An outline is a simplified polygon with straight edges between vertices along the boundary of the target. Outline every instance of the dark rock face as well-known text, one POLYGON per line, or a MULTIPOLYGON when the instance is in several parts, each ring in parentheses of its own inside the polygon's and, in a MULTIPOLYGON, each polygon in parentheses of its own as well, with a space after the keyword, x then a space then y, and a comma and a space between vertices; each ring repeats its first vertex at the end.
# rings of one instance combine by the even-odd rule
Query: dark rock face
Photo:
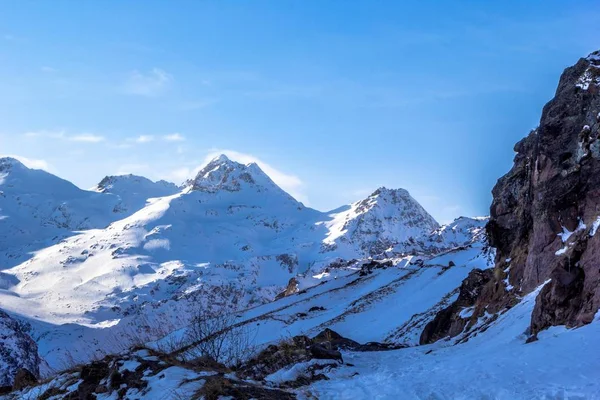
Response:
POLYGON ((467 325, 476 322, 477 312, 472 312, 467 316, 461 313, 467 308, 475 308, 477 302, 486 286, 493 279, 493 270, 485 270, 475 269, 469 273, 468 277, 462 282, 457 300, 448 307, 438 312, 434 319, 425 326, 420 338, 420 345, 429 344, 448 336, 453 337, 461 333, 467 325))
POLYGON ((343 362, 343 359, 341 354, 339 351, 329 347, 324 344, 313 344, 310 348, 310 352, 312 357, 316 359, 333 360, 343 362))
POLYGON ((383 269, 388 268, 393 266, 393 262, 390 260, 385 260, 381 261, 377 260, 372 260, 367 263, 362 265, 361 268, 360 272, 360 276, 365 276, 372 273, 374 269, 383 269))
MULTIPOLYGON (((563 71, 555 97, 544 107, 539 127, 515 146, 516 155, 512 169, 498 181, 493 190, 493 202, 491 206, 491 218, 487 228, 490 244, 497 249, 495 286, 500 286, 505 279, 512 294, 527 294, 551 279, 538 296, 532 318, 532 334, 551 325, 563 324, 574 326, 589 323, 600 306, 600 234, 596 234, 600 209, 600 52, 596 52, 563 71)), ((489 301, 492 308, 498 301, 489 301)))
POLYGON ((577 325, 578 312, 582 307, 585 301, 583 294, 583 288, 585 280, 584 271, 580 268, 573 268, 571 272, 561 268, 556 268, 551 275, 552 281, 544 287, 537 297, 535 306, 532 316, 532 332, 536 333, 548 327, 561 324, 573 325, 577 325))
POLYGON ((14 378, 13 390, 20 390, 27 387, 34 386, 38 380, 36 376, 28 370, 23 368, 18 370, 14 378))
POLYGON ((39 377, 39 370, 40 360, 37 345, 33 339, 26 332, 24 326, 4 312, 0 310, 0 386, 12 386, 17 374, 23 376, 25 370, 35 378, 39 377))

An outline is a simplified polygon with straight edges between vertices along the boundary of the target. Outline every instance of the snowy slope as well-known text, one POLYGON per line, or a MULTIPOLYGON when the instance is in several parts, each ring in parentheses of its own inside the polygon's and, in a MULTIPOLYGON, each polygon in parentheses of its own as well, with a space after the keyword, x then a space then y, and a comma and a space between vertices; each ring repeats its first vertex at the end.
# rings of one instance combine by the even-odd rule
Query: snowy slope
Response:
POLYGON ((3 157, 0 161, 0 270, 9 267, 26 258, 29 252, 45 247, 56 240, 69 235, 75 230, 104 227, 112 221, 126 216, 115 209, 119 202, 118 197, 82 190, 68 182, 44 171, 29 169, 17 160, 3 157))
POLYGON ((466 343, 453 346, 443 343, 384 352, 360 353, 345 353, 343 358, 354 366, 343 366, 328 374, 329 380, 316 382, 310 387, 299 390, 299 398, 340 399, 405 399, 410 400, 433 399, 445 400, 460 399, 507 399, 515 400, 578 399, 595 400, 600 399, 600 383, 598 371, 600 367, 600 320, 579 329, 569 330, 562 327, 553 328, 543 333, 537 342, 526 344, 526 334, 536 297, 530 294, 518 305, 503 315, 484 333, 473 338, 466 343))
POLYGON ((69 182, 44 171, 29 169, 16 159, 3 157, 0 161, 0 270, 16 265, 28 258, 29 253, 46 247, 72 235, 76 231, 105 227, 112 222, 126 217, 145 206, 147 199, 175 194, 180 190, 173 184, 162 181, 155 183, 145 178, 131 175, 125 176, 107 177, 92 191, 82 190, 69 182))
MULTIPOLYGON (((255 345, 265 345, 299 333, 315 334, 327 326, 346 336, 365 342, 374 341, 413 345, 417 344, 423 326, 432 319, 437 311, 455 300, 458 286, 473 268, 489 268, 493 254, 483 253, 480 243, 471 247, 428 259, 421 265, 414 264, 415 259, 411 257, 392 260, 395 266, 387 268, 377 268, 365 275, 360 272, 367 260, 354 262, 342 267, 328 266, 318 275, 299 278, 300 293, 276 301, 252 307, 239 314, 239 322, 248 323, 256 334, 255 345), (452 260, 457 266, 448 269, 447 264, 452 260)), ((125 351, 131 344, 143 340, 153 340, 167 334, 166 341, 185 335, 187 325, 199 302, 206 302, 222 307, 233 306, 222 302, 228 300, 247 284, 246 297, 255 296, 258 286, 223 275, 219 285, 213 280, 214 286, 208 284, 214 277, 184 268, 180 272, 150 285, 140 286, 123 294, 120 305, 128 305, 127 316, 113 311, 107 306, 100 312, 83 313, 84 317, 100 319, 116 318, 111 326, 98 323, 91 328, 70 324, 58 327, 38 322, 33 324, 41 354, 53 367, 65 362, 65 348, 69 349, 69 357, 84 362, 92 357, 97 358, 104 353, 125 351)), ((56 318, 59 314, 49 309, 46 319, 56 318)), ((9 304, 12 298, 2 298, 3 304, 9 304)), ((275 268, 265 270, 266 274, 274 274, 275 268)), ((61 302, 60 297, 46 301, 61 302)), ((234 272, 218 268, 221 273, 234 272)), ((245 304, 238 304, 235 308, 243 308, 245 304)), ((73 297, 78 295, 79 291, 74 291, 73 297)), ((41 310, 43 305, 35 304, 41 310)))
MULTIPOLYGON (((219 286, 228 281, 236 281, 259 302, 269 300, 288 283, 289 278, 327 264, 338 257, 350 259, 369 254, 374 242, 388 244, 421 234, 426 234, 438 224, 404 191, 379 190, 366 200, 352 205, 352 213, 325 214, 305 207, 282 190, 255 164, 241 165, 222 156, 209 163, 183 191, 173 195, 150 200, 147 206, 130 216, 113 223, 105 229, 89 229, 37 252, 27 261, 5 272, 17 285, 7 288, 20 296, 6 299, 6 308, 21 313, 32 306, 49 322, 101 323, 107 319, 117 319, 133 300, 132 291, 137 290, 144 294, 144 289, 175 275, 184 274, 210 285, 219 286), (345 227, 336 223, 343 218, 345 227)), ((105 182, 102 190, 115 190, 119 187, 105 182)), ((75 194, 87 193, 71 187, 75 194)))

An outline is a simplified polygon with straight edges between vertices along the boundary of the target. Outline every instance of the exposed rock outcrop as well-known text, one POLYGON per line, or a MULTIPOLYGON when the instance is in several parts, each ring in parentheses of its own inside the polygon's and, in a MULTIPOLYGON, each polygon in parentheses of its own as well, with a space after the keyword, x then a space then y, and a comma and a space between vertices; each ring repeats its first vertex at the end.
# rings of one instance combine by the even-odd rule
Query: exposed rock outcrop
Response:
POLYGON ((385 351, 405 347, 373 342, 362 344, 345 337, 330 329, 325 329, 312 339, 306 336, 296 336, 288 340, 269 346, 239 368, 237 374, 244 378, 250 378, 257 381, 264 380, 267 376, 292 365, 318 360, 331 361, 327 363, 321 363, 318 368, 313 364, 310 379, 304 378, 301 382, 289 383, 288 386, 302 386, 315 380, 324 379, 318 372, 325 367, 334 368, 343 361, 341 350, 358 351, 366 352, 371 351, 385 351))
POLYGON ((493 271, 489 269, 485 270, 475 269, 469 273, 468 277, 462 282, 457 300, 448 307, 438 312, 434 319, 425 326, 420 338, 420 344, 429 344, 448 336, 452 337, 456 336, 474 324, 477 320, 477 315, 474 311, 477 301, 486 285, 492 280, 493 271))
POLYGON ((38 355, 38 348, 35 342, 26 331, 23 325, 0 309, 0 387, 12 386, 15 381, 15 377, 18 373, 22 379, 19 380, 19 385, 24 385, 39 376, 39 371, 40 359, 38 355))
POLYGON ((491 208, 491 219, 487 229, 491 245, 497 248, 496 269, 505 272, 496 281, 503 280, 512 294, 526 294, 550 279, 538 296, 532 318, 532 334, 551 325, 563 324, 575 326, 591 322, 600 305, 600 235, 595 235, 600 218, 600 148, 599 134, 600 126, 600 52, 596 52, 563 71, 555 97, 544 107, 539 127, 515 146, 516 154, 512 170, 500 179, 493 190, 494 199, 491 208))
POLYGON ((277 300, 285 297, 290 296, 298 292, 298 282, 296 278, 292 277, 289 281, 287 286, 285 290, 277 295, 274 300, 277 300))
MULTIPOLYGON (((538 295, 531 322, 531 332, 533 337, 541 330, 553 325, 577 326, 591 322, 600 305, 600 235, 596 234, 600 221, 600 52, 594 52, 563 72, 554 98, 544 106, 539 127, 515 145, 516 155, 512 169, 498 181, 494 188, 489 222, 486 227, 489 244, 496 249, 495 267, 487 282, 479 281, 476 299, 469 299, 473 309, 469 321, 459 316, 466 304, 461 304, 461 299, 439 313, 426 327, 421 336, 421 343, 430 343, 447 336, 457 336, 465 327, 469 329, 478 318, 497 314, 511 307, 524 295, 545 284, 538 295)), ((474 276, 470 275, 463 286, 474 276)))

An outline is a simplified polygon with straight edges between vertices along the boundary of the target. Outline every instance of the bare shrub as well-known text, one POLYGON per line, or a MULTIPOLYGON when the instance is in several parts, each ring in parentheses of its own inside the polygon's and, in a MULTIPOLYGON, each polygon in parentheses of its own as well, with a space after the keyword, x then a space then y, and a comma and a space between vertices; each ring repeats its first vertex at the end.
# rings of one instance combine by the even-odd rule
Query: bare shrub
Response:
MULTIPOLYGON (((185 358, 191 360, 208 359, 227 366, 234 366, 239 364, 254 352, 254 344, 256 333, 249 325, 239 322, 235 310, 231 309, 210 307, 204 302, 198 302, 186 333, 186 339, 189 349, 185 354, 185 358)), ((239 304, 242 292, 233 292, 231 301, 227 304, 239 304)))

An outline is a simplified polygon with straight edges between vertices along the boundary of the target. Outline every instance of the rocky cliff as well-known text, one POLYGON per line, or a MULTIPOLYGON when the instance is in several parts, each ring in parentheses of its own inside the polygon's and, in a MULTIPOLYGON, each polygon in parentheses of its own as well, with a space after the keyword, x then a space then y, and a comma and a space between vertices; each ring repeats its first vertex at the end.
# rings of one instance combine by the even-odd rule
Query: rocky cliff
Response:
MULTIPOLYGON (((492 280, 482 280, 476 299, 471 300, 475 310, 469 313, 470 325, 474 325, 478 318, 501 312, 513 306, 525 295, 544 285, 537 297, 531 321, 532 339, 542 330, 553 325, 579 326, 591 322, 600 306, 600 235, 595 234, 600 223, 600 52, 595 52, 563 71, 555 96, 543 109, 539 127, 515 145, 516 155, 512 169, 498 181, 494 188, 489 222, 486 229, 490 245, 497 249, 492 280)), ((429 326, 422 336, 422 342, 430 342, 440 337, 457 335, 461 329, 453 328, 465 326, 464 309, 458 302, 440 312, 435 321, 439 326, 429 326)))
POLYGON ((494 199, 491 208, 491 218, 488 228, 491 245, 497 248, 496 269, 502 270, 505 289, 520 295, 528 293, 550 279, 538 296, 531 323, 532 334, 553 325, 575 326, 591 322, 600 305, 600 235, 596 235, 600 212, 600 52, 596 52, 563 71, 555 97, 544 107, 539 127, 515 146, 516 155, 513 168, 500 179, 493 190, 494 199))

